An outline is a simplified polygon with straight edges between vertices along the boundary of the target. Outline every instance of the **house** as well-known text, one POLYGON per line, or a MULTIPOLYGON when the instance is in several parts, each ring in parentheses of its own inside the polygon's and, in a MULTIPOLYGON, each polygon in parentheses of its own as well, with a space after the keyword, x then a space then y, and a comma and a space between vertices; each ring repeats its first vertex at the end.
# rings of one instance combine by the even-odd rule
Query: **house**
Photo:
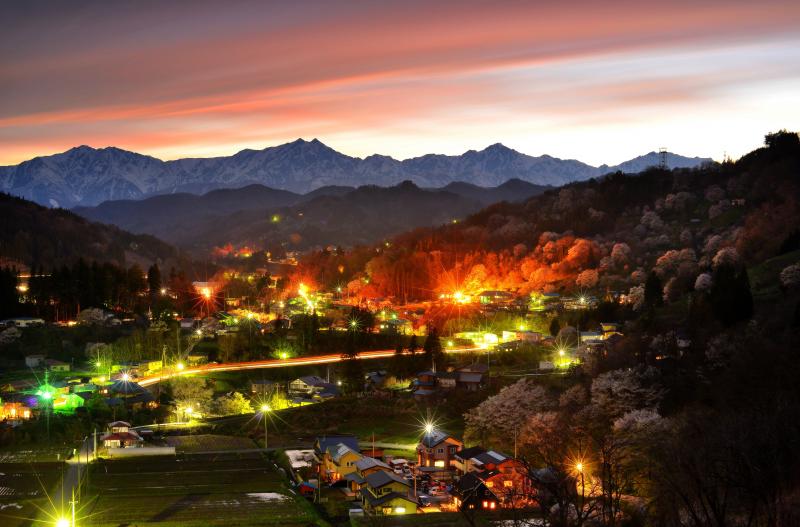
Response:
POLYGON ((464 447, 461 441, 445 432, 437 430, 433 430, 424 434, 417 447, 417 459, 419 470, 431 474, 436 474, 445 479, 452 476, 451 472, 453 468, 456 453, 464 447))
POLYGON ((25 356, 25 365, 30 368, 34 368, 38 367, 44 363, 45 359, 45 355, 41 354, 33 354, 25 356))
POLYGON ((541 333, 527 330, 519 330, 515 331, 503 331, 501 337, 501 342, 519 342, 536 343, 542 340, 543 336, 541 333))
POLYGON ((19 328, 23 328, 41 326, 45 326, 45 322, 42 318, 28 317, 17 317, 8 319, 2 321, 2 325, 9 326, 13 326, 19 328))
POLYGON ((382 515, 393 515, 416 514, 418 505, 417 500, 410 493, 410 483, 393 472, 379 470, 369 474, 364 478, 365 482, 361 489, 362 503, 365 510, 373 514, 382 515))
POLYGON ((477 372, 458 372, 457 386, 467 391, 478 391, 484 384, 485 375, 477 372))
POLYGON ((333 483, 345 477, 356 470, 355 465, 363 456, 358 450, 341 443, 328 447, 323 457, 323 462, 321 468, 321 477, 328 482, 333 483))
POLYGON ((264 398, 283 391, 284 383, 270 380, 260 379, 251 382, 251 394, 264 398))
POLYGON ((290 382, 289 387, 289 396, 304 396, 311 397, 322 390, 324 386, 329 384, 326 380, 320 377, 312 375, 298 378, 290 382))
POLYGON ((354 493, 358 493, 366 482, 366 476, 378 471, 385 471, 392 472, 392 468, 387 464, 375 458, 364 456, 356 462, 354 471, 344 476, 348 481, 349 487, 354 493))
POLYGON ((514 300, 514 296, 511 292, 496 290, 487 290, 482 292, 478 295, 478 299, 481 304, 490 305, 501 305, 510 303, 514 300))
POLYGON ((580 343, 585 343, 600 342, 603 340, 604 336, 603 332, 593 331, 581 331, 579 333, 580 343))
POLYGON ((20 402, 4 402, 0 408, 0 420, 7 420, 11 421, 26 420, 31 417, 31 409, 22 403, 20 402))
POLYGON ((620 324, 616 323, 610 323, 606 322, 604 323, 600 323, 601 328, 603 335, 603 339, 607 339, 614 335, 621 335, 620 330, 620 324))
POLYGON ((532 486, 525 467, 519 460, 508 458, 495 464, 493 468, 476 474, 500 501, 502 507, 520 507, 527 504, 532 493, 532 486))
POLYGON ((50 371, 59 372, 69 372, 71 368, 69 363, 53 359, 45 359, 44 363, 50 371))
POLYGON ((386 383, 388 379, 388 375, 386 370, 380 370, 376 371, 370 372, 365 375, 365 388, 373 390, 378 390, 385 387, 386 383))
POLYGON ((472 462, 471 462, 474 457, 486 452, 486 450, 479 446, 473 446, 473 447, 461 449, 455 454, 453 465, 459 475, 463 475, 469 472, 474 472, 472 462))
POLYGON ((444 373, 440 373, 436 375, 437 385, 442 389, 455 389, 460 375, 458 372, 448 372, 444 373))
POLYGON ((488 376, 489 368, 487 364, 481 363, 474 363, 467 366, 462 367, 456 370, 459 374, 457 381, 458 387, 469 391, 478 391, 484 384, 488 376))
POLYGON ((499 464, 504 462, 509 459, 509 457, 495 451, 490 450, 475 456, 470 460, 471 467, 475 472, 495 470, 499 464))
POLYGON ((360 452, 359 441, 356 436, 348 434, 334 434, 330 435, 322 436, 316 438, 314 444, 314 454, 318 461, 321 461, 324 454, 328 449, 330 447, 341 443, 347 446, 351 449, 357 452, 360 452))
POLYGON ((431 396, 436 394, 437 382, 437 375, 434 371, 427 370, 417 374, 417 379, 414 380, 412 384, 414 388, 413 393, 416 398, 422 398, 431 396))
POLYGON ((158 406, 154 396, 146 389, 137 383, 120 379, 116 381, 108 387, 108 393, 115 398, 122 400, 125 405, 132 408, 137 409, 144 407, 154 408, 158 406))
POLYGON ((123 421, 116 421, 108 425, 109 432, 100 439, 106 448, 136 448, 142 446, 143 440, 139 434, 135 430, 131 429, 131 425, 123 421))
POLYGON ((472 510, 476 509, 485 510, 494 510, 498 508, 500 502, 495 494, 489 489, 481 478, 474 473, 470 472, 461 477, 454 485, 452 491, 454 499, 454 504, 461 510, 472 510))

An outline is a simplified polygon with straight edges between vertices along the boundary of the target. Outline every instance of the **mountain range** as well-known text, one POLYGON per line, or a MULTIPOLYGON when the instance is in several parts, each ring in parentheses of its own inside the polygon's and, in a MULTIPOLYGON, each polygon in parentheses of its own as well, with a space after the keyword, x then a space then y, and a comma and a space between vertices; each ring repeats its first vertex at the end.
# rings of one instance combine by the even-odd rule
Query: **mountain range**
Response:
POLYGON ((550 188, 512 179, 501 185, 487 188, 460 182, 450 184, 440 189, 422 189, 409 180, 392 187, 362 186, 357 188, 342 186, 325 186, 303 195, 254 184, 238 189, 219 189, 200 195, 185 193, 161 195, 139 200, 120 200, 108 201, 94 207, 76 207, 73 211, 91 220, 115 225, 133 233, 146 233, 202 254, 213 247, 229 244, 268 249, 276 253, 284 250, 300 250, 329 245, 348 246, 373 243, 412 228, 439 225, 471 214, 490 204, 503 201, 516 202, 541 193, 550 188))
MULTIPOLYGON (((69 208, 80 205, 91 206, 108 200, 139 199, 155 195, 183 192, 200 193, 222 188, 238 188, 253 184, 299 193, 306 193, 322 187, 338 185, 355 187, 370 184, 387 187, 409 180, 422 187, 441 187, 457 181, 485 187, 494 187, 514 178, 538 185, 558 186, 574 181, 584 180, 620 170, 634 174, 659 163, 659 153, 651 152, 615 166, 592 166, 576 160, 565 160, 545 155, 536 157, 527 155, 499 144, 492 145, 480 151, 471 150, 457 156, 430 154, 401 161, 383 155, 372 155, 362 159, 341 154, 316 139, 309 141, 299 139, 290 143, 258 150, 243 150, 232 156, 209 158, 191 158, 166 161, 113 147, 96 149, 88 146, 80 146, 59 154, 37 157, 14 166, 0 167, 0 190, 47 206, 69 208)), ((693 167, 708 162, 710 158, 688 157, 667 153, 667 168, 693 167)))

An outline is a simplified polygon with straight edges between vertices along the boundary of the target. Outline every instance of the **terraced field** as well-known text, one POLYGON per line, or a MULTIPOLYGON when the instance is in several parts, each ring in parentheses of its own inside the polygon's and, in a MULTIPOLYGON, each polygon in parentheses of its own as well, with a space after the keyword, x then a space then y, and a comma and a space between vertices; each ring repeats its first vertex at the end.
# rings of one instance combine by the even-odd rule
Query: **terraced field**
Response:
POLYGON ((86 501, 80 515, 79 525, 106 526, 153 524, 162 527, 193 527, 223 525, 257 526, 268 525, 296 527, 312 524, 326 525, 318 521, 316 512, 310 504, 287 489, 280 474, 257 453, 240 454, 228 453, 220 455, 185 455, 174 458, 144 458, 97 463, 92 466, 89 494, 96 497, 86 501))

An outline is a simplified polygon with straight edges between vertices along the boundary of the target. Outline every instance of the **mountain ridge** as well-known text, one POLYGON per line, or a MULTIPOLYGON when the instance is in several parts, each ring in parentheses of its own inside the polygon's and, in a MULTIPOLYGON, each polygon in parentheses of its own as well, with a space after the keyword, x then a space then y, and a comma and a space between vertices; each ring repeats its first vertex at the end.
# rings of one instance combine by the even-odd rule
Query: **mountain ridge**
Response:
MULTIPOLYGON (((182 192, 198 193, 223 188, 236 188, 255 183, 300 194, 331 185, 356 187, 367 184, 390 187, 408 179, 423 187, 442 187, 452 182, 460 181, 486 187, 495 187, 511 179, 517 179, 538 185, 558 186, 575 181, 585 180, 619 170, 638 172, 659 163, 659 153, 651 152, 616 165, 596 167, 573 159, 560 159, 548 155, 530 156, 496 142, 482 150, 469 150, 460 155, 429 154, 402 160, 379 154, 359 158, 342 154, 316 138, 309 141, 302 139, 260 150, 246 149, 229 156, 205 158, 185 158, 167 161, 112 146, 99 148, 83 145, 49 156, 40 156, 16 165, 0 167, 0 190, 52 207, 92 206, 110 200, 144 198, 155 195, 182 192)), ((708 158, 682 156, 668 153, 667 168, 688 168, 712 161, 708 158)))

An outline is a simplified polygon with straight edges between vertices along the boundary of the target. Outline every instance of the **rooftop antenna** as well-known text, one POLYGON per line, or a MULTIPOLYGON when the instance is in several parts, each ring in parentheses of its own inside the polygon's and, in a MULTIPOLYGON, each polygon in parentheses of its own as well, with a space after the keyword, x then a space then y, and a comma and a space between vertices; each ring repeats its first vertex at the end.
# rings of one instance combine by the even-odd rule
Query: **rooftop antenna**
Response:
POLYGON ((663 170, 667 170, 667 151, 666 147, 661 147, 659 150, 659 168, 663 170))

